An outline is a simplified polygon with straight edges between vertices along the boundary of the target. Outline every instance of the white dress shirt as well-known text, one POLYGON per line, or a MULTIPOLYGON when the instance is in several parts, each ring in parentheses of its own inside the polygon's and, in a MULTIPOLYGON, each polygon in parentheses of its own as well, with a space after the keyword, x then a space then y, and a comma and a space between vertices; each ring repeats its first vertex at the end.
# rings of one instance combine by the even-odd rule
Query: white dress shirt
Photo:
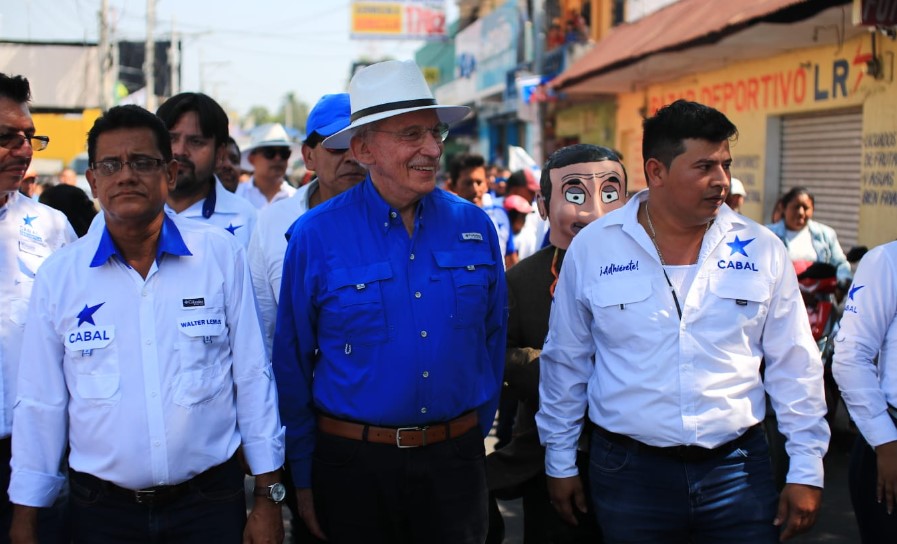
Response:
POLYGON ((119 257, 104 227, 52 255, 37 274, 26 330, 15 416, 10 500, 18 504, 43 507, 52 503, 64 480, 58 468, 66 446, 70 446, 69 463, 72 468, 129 489, 178 484, 231 458, 240 444, 253 475, 278 469, 284 462, 283 438, 271 368, 265 354, 244 251, 232 236, 220 229, 195 221, 165 216, 158 255, 145 279, 119 257))
POLYGON ((271 354, 281 283, 284 256, 287 248, 286 233, 295 221, 310 208, 309 201, 319 184, 316 179, 296 190, 292 197, 275 203, 259 212, 258 221, 249 243, 248 256, 252 278, 252 283, 258 304, 269 360, 271 354))
POLYGON ((224 188, 219 179, 215 175, 215 204, 214 213, 208 217, 204 217, 203 208, 206 198, 200 200, 178 214, 166 204, 165 211, 170 215, 177 215, 186 218, 204 221, 223 228, 235 236, 244 248, 248 247, 249 241, 257 220, 257 210, 250 203, 224 188))
POLYGON ((840 322, 840 330, 836 333, 833 372, 851 416, 868 444, 874 447, 897 439, 897 427, 887 412, 888 404, 897 408, 897 242, 890 242, 868 252, 861 260, 844 304, 844 312, 840 322))
POLYGON ((546 446, 546 472, 553 478, 577 475, 575 461, 577 444, 587 406, 589 419, 604 428, 654 446, 695 445, 712 449, 736 438, 765 417, 765 391, 770 394, 791 461, 787 481, 822 487, 824 458, 830 433, 826 423, 821 360, 785 247, 768 229, 723 207, 704 237, 695 278, 685 297, 680 295, 681 322, 654 245, 636 218, 639 205, 648 195, 644 190, 622 208, 585 227, 572 241, 564 261, 551 312, 549 330, 540 359, 540 409, 537 419, 541 440, 546 446), (765 387, 758 368, 765 357, 765 387))
POLYGON ((17 192, 11 192, 5 205, 0 206, 0 396, 0 439, 10 436, 12 429, 13 404, 16 396, 16 386, 23 333, 35 273, 49 255, 61 247, 76 240, 77 236, 64 215, 59 211, 39 203, 17 192))
POLYGON ((234 194, 245 199, 257 209, 262 209, 278 201, 289 198, 294 195, 297 189, 284 180, 278 192, 269 201, 266 195, 259 190, 255 183, 254 176, 246 182, 239 184, 234 194))

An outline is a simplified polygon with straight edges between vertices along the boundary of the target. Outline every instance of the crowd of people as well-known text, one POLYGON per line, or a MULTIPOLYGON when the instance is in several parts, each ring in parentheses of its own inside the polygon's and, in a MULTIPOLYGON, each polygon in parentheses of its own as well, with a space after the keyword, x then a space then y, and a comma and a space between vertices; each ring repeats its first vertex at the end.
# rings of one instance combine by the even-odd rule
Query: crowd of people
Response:
POLYGON ((812 220, 814 197, 799 186, 782 196, 782 217, 766 227, 738 213, 746 191, 730 171, 736 127, 719 110, 679 99, 645 119, 642 151, 648 188, 629 196, 626 169, 617 150, 585 143, 552 152, 538 176, 530 170, 510 172, 472 153, 452 157, 444 190, 436 184, 449 128, 469 114, 467 106, 438 105, 414 61, 386 61, 357 71, 346 92, 323 96, 310 112, 301 145, 276 124, 258 128, 242 151, 229 134, 227 114, 211 96, 189 92, 170 97, 154 113, 134 105, 113 107, 97 119, 87 136, 88 182, 100 208, 65 184, 43 190, 38 203, 25 182, 33 154, 52 144, 32 122, 28 79, 0 73, 0 412, 0 542, 282 542, 284 504, 291 508, 295 542, 501 543, 504 526, 495 500, 523 497, 525 542, 779 542, 811 530, 820 507, 829 438, 820 351, 812 335, 793 262, 807 260, 832 265, 844 290, 844 316, 836 340, 834 371, 859 434, 851 471, 852 497, 864 542, 894 542, 897 530, 897 379, 895 375, 897 245, 873 248, 854 274, 832 228, 812 220), (789 459, 783 487, 776 486, 763 421, 772 409, 789 459), (290 159, 298 152, 314 176, 299 188, 285 180, 290 159), (484 443, 498 412, 499 445, 487 457, 484 443), (245 475, 252 476, 254 500, 246 514, 245 475))

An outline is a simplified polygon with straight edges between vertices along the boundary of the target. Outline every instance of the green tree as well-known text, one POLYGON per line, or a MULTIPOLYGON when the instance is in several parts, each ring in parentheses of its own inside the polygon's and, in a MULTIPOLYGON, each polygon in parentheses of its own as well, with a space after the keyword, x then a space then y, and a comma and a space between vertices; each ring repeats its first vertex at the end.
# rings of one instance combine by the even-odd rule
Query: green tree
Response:
POLYGON ((278 116, 283 124, 295 128, 304 134, 308 115, 310 110, 309 105, 296 97, 295 93, 291 92, 285 96, 279 112, 278 116))

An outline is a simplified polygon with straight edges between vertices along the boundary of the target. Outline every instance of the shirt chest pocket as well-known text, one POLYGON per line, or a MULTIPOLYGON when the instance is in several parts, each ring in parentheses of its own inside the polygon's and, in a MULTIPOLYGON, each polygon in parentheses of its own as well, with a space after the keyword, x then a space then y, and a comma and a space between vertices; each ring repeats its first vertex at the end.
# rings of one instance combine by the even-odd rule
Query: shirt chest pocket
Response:
POLYGON ((65 363, 70 367, 74 382, 74 392, 82 399, 94 405, 113 405, 118 403, 121 397, 121 380, 118 348, 115 342, 115 331, 113 326, 100 329, 77 329, 67 332, 65 340, 65 363))
POLYGON ((179 405, 188 407, 205 402, 217 396, 222 390, 226 382, 225 378, 230 368, 228 361, 230 347, 223 302, 205 298, 204 302, 212 302, 209 306, 192 309, 185 309, 180 312, 176 324, 179 331, 178 339, 175 346, 179 365, 175 375, 173 391, 174 401, 179 405))
MULTIPOLYGON (((649 300, 652 294, 652 281, 646 276, 632 276, 623 275, 602 278, 591 285, 587 290, 590 308, 596 325, 604 339, 612 340, 615 345, 661 333, 656 304, 651 304, 649 300)), ((679 315, 674 315, 675 320, 679 315)))
POLYGON ((484 326, 488 309, 490 278, 490 268, 496 265, 492 255, 485 250, 479 251, 468 250, 451 252, 434 252, 435 261, 440 268, 451 276, 452 284, 455 297, 453 313, 451 319, 454 326, 460 328, 479 326, 484 326))
POLYGON ((727 270, 723 273, 712 275, 710 279, 711 304, 707 311, 711 319, 723 319, 740 327, 748 327, 754 325, 761 325, 764 321, 768 311, 768 305, 771 294, 771 282, 762 277, 745 277, 736 275, 727 270))
POLYGON ((394 277, 389 263, 383 262, 360 267, 335 269, 328 276, 328 289, 335 303, 326 307, 321 318, 330 321, 321 324, 325 330, 338 330, 343 331, 347 345, 357 344, 362 345, 381 343, 386 341, 389 337, 388 321, 384 303, 385 283, 394 277))

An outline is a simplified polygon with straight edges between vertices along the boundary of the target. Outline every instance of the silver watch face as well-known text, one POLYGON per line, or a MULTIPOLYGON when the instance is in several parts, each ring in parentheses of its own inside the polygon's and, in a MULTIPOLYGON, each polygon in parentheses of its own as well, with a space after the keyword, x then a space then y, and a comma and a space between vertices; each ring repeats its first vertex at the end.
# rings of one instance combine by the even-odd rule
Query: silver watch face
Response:
POLYGON ((279 503, 285 500, 286 496, 286 487, 281 483, 276 483, 269 486, 269 495, 271 499, 275 502, 279 503))

